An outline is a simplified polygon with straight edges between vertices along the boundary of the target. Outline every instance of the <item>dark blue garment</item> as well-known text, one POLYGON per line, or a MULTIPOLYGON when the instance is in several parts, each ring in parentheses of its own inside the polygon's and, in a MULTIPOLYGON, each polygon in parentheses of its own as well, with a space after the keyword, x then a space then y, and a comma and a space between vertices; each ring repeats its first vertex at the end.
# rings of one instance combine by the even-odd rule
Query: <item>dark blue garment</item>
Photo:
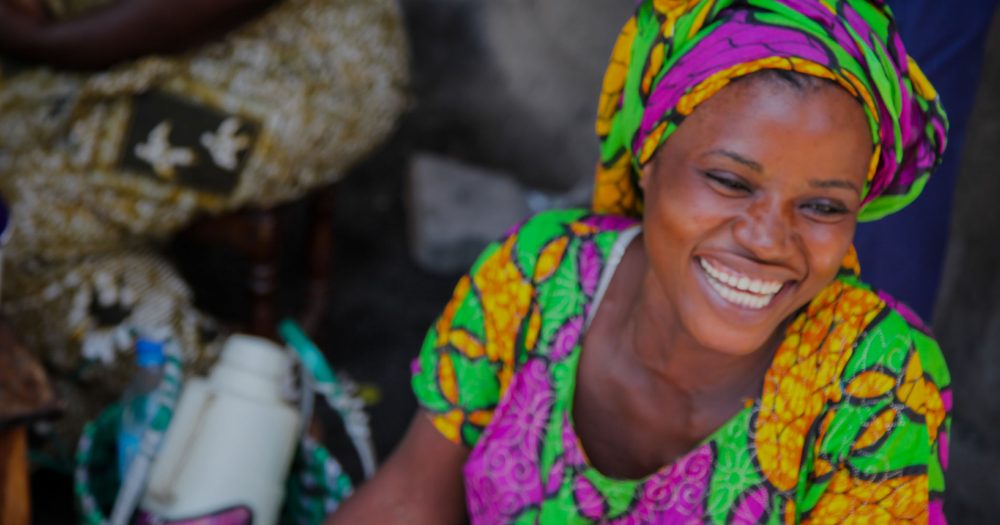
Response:
POLYGON ((966 129, 979 81, 986 35, 998 0, 889 0, 909 56, 915 59, 939 93, 950 121, 949 141, 942 165, 931 177, 921 196, 903 211, 876 222, 859 225, 856 239, 864 280, 885 291, 907 304, 926 320, 931 318, 940 283, 949 230, 953 196, 966 129))

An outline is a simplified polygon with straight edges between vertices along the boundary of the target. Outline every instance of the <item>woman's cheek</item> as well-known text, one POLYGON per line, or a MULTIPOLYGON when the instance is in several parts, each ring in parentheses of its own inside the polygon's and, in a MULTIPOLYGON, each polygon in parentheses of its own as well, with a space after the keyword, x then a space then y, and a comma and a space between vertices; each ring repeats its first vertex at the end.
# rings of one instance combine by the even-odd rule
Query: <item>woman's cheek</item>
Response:
POLYGON ((835 276, 839 270, 844 258, 849 250, 853 239, 854 224, 840 224, 836 225, 821 225, 821 231, 813 234, 810 251, 814 256, 814 261, 823 275, 835 276))

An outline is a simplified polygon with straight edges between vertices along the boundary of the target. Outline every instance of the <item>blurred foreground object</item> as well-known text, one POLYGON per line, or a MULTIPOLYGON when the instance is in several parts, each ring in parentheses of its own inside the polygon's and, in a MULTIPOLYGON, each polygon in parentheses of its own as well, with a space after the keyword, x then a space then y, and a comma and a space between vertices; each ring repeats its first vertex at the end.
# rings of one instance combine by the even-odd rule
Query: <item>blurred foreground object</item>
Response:
POLYGON ((60 408, 44 371, 36 359, 16 341, 12 332, 5 320, 0 319, 0 523, 7 525, 27 525, 30 521, 30 497, 28 487, 27 427, 32 421, 52 416, 58 412, 60 408))
POLYGON ((197 516, 206 519, 223 510, 238 507, 245 509, 254 523, 269 524, 277 523, 284 494, 284 481, 288 474, 302 426, 302 416, 290 402, 282 388, 290 383, 293 371, 290 356, 280 347, 267 339, 237 334, 227 339, 219 361, 206 378, 194 377, 187 380, 158 454, 153 461, 141 508, 151 523, 159 519, 172 520, 197 516))
MULTIPOLYGON (((157 415, 143 436, 143 451, 156 450, 161 439, 166 440, 147 482, 146 473, 132 467, 124 482, 118 480, 113 443, 122 406, 113 403, 85 426, 78 448, 74 482, 81 524, 107 525, 109 510, 115 508, 119 516, 130 516, 143 486, 148 490, 142 509, 175 509, 183 505, 193 512, 214 510, 211 503, 228 500, 248 491, 262 494, 276 488, 274 476, 288 476, 276 484, 285 491, 282 503, 279 488, 265 497, 249 498, 250 506, 234 505, 210 517, 232 523, 269 521, 267 514, 285 523, 317 525, 351 493, 353 485, 335 456, 306 432, 303 423, 311 418, 314 394, 340 415, 368 475, 375 469, 367 417, 351 381, 334 373, 322 355, 294 322, 284 321, 279 329, 291 350, 283 350, 265 339, 236 334, 228 339, 221 360, 207 379, 193 378, 182 381, 178 348, 171 342, 166 345, 167 361, 164 378, 156 392, 157 415), (298 388, 288 383, 293 357, 298 363, 298 388), (261 509, 256 506, 273 496, 282 508, 261 509), (284 451, 286 445, 295 449, 289 472, 284 451), (299 421, 275 424, 274 418, 288 419, 291 411, 299 421), (286 403, 299 397, 298 411, 286 403), (250 456, 248 447, 258 451, 250 456)), ((176 521, 155 519, 142 511, 133 523, 187 523, 186 518, 176 521)))
MULTIPOLYGON (((17 235, 10 245, 3 308, 26 345, 38 353, 73 406, 58 430, 72 439, 82 423, 117 398, 128 377, 135 329, 166 326, 181 347, 186 368, 203 371, 216 357, 220 331, 213 320, 192 306, 192 291, 157 250, 158 245, 199 218, 240 209, 270 209, 330 185, 384 139, 405 105, 407 52, 400 12, 394 0, 283 0, 210 42, 177 54, 147 56, 88 74, 0 60, 0 190, 11 202, 17 235)), ((94 12, 94 16, 132 3, 124 2, 94 12)))

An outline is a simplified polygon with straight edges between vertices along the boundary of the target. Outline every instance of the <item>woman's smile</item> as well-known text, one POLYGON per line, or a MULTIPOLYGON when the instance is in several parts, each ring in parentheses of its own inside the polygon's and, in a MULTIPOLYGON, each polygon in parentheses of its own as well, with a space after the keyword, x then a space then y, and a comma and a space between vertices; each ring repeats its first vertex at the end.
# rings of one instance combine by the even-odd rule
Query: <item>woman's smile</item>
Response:
POLYGON ((768 306, 784 286, 783 282, 744 274, 717 261, 711 261, 704 257, 696 257, 699 266, 703 271, 709 285, 722 299, 736 306, 753 310, 759 310, 768 306))

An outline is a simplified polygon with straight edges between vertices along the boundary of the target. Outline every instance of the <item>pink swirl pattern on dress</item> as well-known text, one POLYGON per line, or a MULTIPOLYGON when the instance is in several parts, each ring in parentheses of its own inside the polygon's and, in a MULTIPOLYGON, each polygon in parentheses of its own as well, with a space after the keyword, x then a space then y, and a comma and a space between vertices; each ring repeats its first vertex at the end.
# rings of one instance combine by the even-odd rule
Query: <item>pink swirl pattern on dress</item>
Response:
POLYGON ((476 525, 508 523, 527 507, 540 504, 544 497, 541 477, 538 469, 540 448, 553 403, 553 393, 545 362, 532 358, 515 375, 506 395, 496 409, 493 419, 464 466, 470 521, 476 525))
POLYGON ((704 513, 704 500, 708 488, 714 456, 711 444, 704 444, 666 468, 661 470, 646 480, 638 491, 639 497, 628 514, 607 522, 614 525, 634 525, 651 523, 664 524, 701 523, 701 518, 704 513))
POLYGON ((770 505, 769 492, 766 487, 758 487, 749 489, 740 497, 739 502, 733 512, 731 524, 735 525, 753 525, 763 522, 763 518, 770 505))
MULTIPOLYGON (((586 297, 592 299, 598 287, 603 267, 603 260, 600 252, 593 240, 588 239, 583 241, 580 249, 578 262, 580 285, 586 297)), ((591 307, 588 302, 588 309, 591 307)))
POLYGON ((586 466, 586 462, 572 425, 570 418, 570 409, 564 413, 562 435, 563 454, 567 467, 582 468, 586 466))
POLYGON ((554 337, 550 354, 551 359, 555 361, 561 361, 572 353, 576 347, 579 341, 583 327, 583 317, 577 316, 569 319, 559 328, 554 337))
POLYGON ((591 481, 582 475, 578 475, 573 481, 573 491, 576 502, 577 508, 581 515, 589 519, 597 521, 603 518, 607 511, 607 504, 601 494, 596 488, 591 481))

